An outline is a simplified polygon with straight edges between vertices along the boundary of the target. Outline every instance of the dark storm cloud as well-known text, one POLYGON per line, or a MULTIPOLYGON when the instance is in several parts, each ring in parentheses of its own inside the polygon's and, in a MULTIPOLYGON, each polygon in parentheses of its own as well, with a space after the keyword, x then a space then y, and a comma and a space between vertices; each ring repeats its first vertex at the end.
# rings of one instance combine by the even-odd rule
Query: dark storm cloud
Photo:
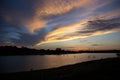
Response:
MULTIPOLYGON (((0 0, 0 43, 1 45, 8 44, 8 43, 11 44, 17 45, 28 46, 33 44, 37 42, 37 40, 41 41, 38 39, 43 39, 44 35, 43 36, 44 32, 44 30, 42 31, 41 29, 40 32, 37 33, 39 34, 34 35, 36 34, 30 34, 26 27, 24 25, 24 21, 31 19, 34 15, 35 11, 34 12, 35 8, 35 5, 36 1, 39 1, 37 0, 0 0)), ((39 0, 40 1, 38 2, 42 2, 42 0, 41 1, 39 0)))
POLYGON ((46 34, 44 29, 40 29, 42 30, 38 32, 36 30, 36 34, 31 34, 27 32, 28 31, 24 29, 26 28, 22 29, 21 27, 9 26, 10 25, 6 26, 5 25, 3 26, 7 28, 4 28, 0 27, 0 34, 1 32, 0 37, 0 41, 2 44, 3 46, 3 42, 5 44, 9 42, 10 43, 14 45, 25 46, 31 46, 35 44, 39 41, 43 39, 44 39, 45 34, 46 34))
MULTIPOLYGON (((114 29, 118 30, 117 29, 119 30, 120 28, 120 18, 113 18, 115 19, 101 20, 89 21, 87 26, 85 28, 86 31, 83 31, 83 33, 87 33, 99 31, 108 31, 114 29)), ((82 32, 81 31, 81 33, 82 33, 82 32)))
POLYGON ((113 18, 115 19, 102 20, 88 21, 88 23, 86 27, 85 26, 84 30, 79 32, 80 33, 91 33, 99 31, 106 31, 114 29, 120 29, 120 18, 113 18))
POLYGON ((35 34, 21 33, 21 36, 22 34, 21 38, 16 40, 15 39, 11 40, 18 45, 25 46, 34 46, 34 44, 38 43, 40 41, 44 40, 45 34, 46 36, 46 31, 43 29, 45 28, 41 29, 38 33, 36 30, 36 34, 35 34))

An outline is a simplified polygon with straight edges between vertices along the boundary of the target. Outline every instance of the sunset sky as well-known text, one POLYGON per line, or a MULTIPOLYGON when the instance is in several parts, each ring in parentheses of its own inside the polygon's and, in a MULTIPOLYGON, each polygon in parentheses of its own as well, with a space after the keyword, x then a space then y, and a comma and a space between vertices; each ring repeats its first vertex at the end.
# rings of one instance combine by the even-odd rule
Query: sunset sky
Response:
POLYGON ((120 49, 120 0, 0 0, 0 46, 8 45, 19 46, 23 46, 32 48, 43 49, 52 49, 59 48, 72 50, 76 50, 97 49, 99 50, 104 49, 120 49))

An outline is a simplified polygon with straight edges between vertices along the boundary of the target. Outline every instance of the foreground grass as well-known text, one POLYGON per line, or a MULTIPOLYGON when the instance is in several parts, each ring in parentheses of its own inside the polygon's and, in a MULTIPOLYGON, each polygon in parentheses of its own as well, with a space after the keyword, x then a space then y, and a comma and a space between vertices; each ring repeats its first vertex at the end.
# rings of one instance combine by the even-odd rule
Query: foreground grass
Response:
POLYGON ((65 66, 57 68, 41 70, 31 71, 15 73, 7 74, 0 74, 0 80, 89 80, 87 79, 92 80, 120 80, 120 58, 108 58, 110 59, 105 59, 90 61, 76 64, 72 65, 65 66))

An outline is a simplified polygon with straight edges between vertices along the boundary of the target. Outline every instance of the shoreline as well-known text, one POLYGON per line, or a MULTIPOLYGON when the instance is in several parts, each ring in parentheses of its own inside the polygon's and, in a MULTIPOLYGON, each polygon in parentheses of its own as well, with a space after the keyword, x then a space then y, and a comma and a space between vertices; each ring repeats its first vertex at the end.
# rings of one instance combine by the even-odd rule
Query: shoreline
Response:
POLYGON ((111 50, 80 50, 76 51, 66 50, 62 50, 61 48, 57 48, 54 50, 46 49, 48 50, 42 49, 37 49, 39 50, 35 49, 31 49, 26 47, 17 48, 19 47, 13 46, 0 46, 0 52, 1 50, 0 56, 4 56, 17 55, 56 55, 67 54, 71 54, 86 53, 120 53, 120 50, 115 49, 111 50))
POLYGON ((117 78, 120 79, 119 75, 120 71, 120 58, 118 57, 116 58, 110 58, 98 60, 89 61, 75 64, 64 66, 56 68, 49 69, 37 70, 26 71, 22 72, 10 73, 4 74, 0 74, 0 80, 24 80, 22 79, 31 80, 77 80, 81 79, 88 80, 86 79, 99 80, 116 80, 117 78))
POLYGON ((114 52, 84 52, 76 53, 78 52, 74 53, 66 53, 54 54, 56 53, 48 54, 8 54, 10 55, 3 54, 5 55, 1 54, 0 55, 1 56, 32 56, 36 55, 40 56, 51 55, 62 55, 75 54, 80 54, 89 53, 87 54, 92 53, 96 53, 100 54, 98 53, 103 54, 105 53, 108 54, 106 53, 117 54, 115 55, 119 54, 120 54, 120 53, 114 52))

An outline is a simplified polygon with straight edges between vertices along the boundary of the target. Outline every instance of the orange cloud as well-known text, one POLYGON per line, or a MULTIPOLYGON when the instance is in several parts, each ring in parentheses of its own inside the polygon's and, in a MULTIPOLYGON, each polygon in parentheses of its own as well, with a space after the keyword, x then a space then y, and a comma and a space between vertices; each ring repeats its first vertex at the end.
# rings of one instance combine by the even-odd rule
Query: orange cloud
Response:
MULTIPOLYGON (((76 8, 85 7, 92 4, 93 3, 89 0, 68 0, 70 1, 66 0, 45 0, 43 4, 42 8, 38 6, 38 8, 36 10, 36 14, 39 15, 48 15, 55 14, 53 15, 59 14, 63 14, 70 11, 71 9, 76 8)), ((38 4, 40 3, 37 4, 39 5, 42 3, 38 4)), ((97 0, 93 0, 95 1, 97 0)))
POLYGON ((30 32, 33 33, 35 29, 36 30, 41 28, 48 22, 42 19, 37 18, 39 17, 34 17, 33 19, 26 22, 26 25, 30 32))
MULTIPOLYGON (((53 15, 57 16, 55 15, 63 16, 65 14, 66 14, 73 9, 82 8, 84 8, 86 11, 86 13, 83 13, 79 15, 75 15, 77 16, 81 16, 84 17, 88 16, 88 18, 86 18, 83 20, 82 21, 80 20, 77 22, 73 23, 69 23, 65 25, 59 26, 55 26, 58 28, 48 33, 45 37, 44 41, 41 42, 41 41, 36 45, 38 45, 42 43, 52 42, 56 41, 60 41, 69 40, 77 38, 84 38, 90 36, 104 34, 111 32, 112 31, 105 31, 107 32, 101 31, 96 31, 92 33, 81 33, 84 32, 84 29, 86 25, 88 25, 87 21, 96 18, 91 15, 89 16, 87 15, 94 13, 96 9, 106 5, 112 2, 113 1, 107 1, 103 3, 104 2, 100 3, 99 4, 99 0, 94 0, 94 2, 90 0, 68 0, 70 1, 66 0, 44 0, 42 4, 38 1, 36 5, 35 11, 33 16, 30 20, 26 21, 26 25, 30 32, 33 33, 35 30, 43 28, 47 25, 47 23, 53 18, 49 19, 44 18, 52 15, 53 15)), ((104 13, 96 15, 94 16, 102 17, 100 16, 112 15, 110 16, 118 15, 119 10, 115 10, 117 11, 107 12, 109 13, 104 13)), ((113 29, 112 30, 113 32, 113 29)))
MULTIPOLYGON (((66 26, 61 27, 55 30, 54 30, 46 35, 45 39, 46 40, 37 44, 38 45, 45 43, 56 42, 62 41, 71 40, 78 38, 85 38, 90 36, 101 35, 110 33, 118 31, 120 31, 120 23, 114 22, 114 20, 104 20, 106 21, 102 20, 97 20, 89 22, 90 21, 84 20, 86 21, 83 21, 76 23, 66 26)), ((115 22, 117 20, 116 18, 115 22)), ((119 19, 118 20, 119 22, 119 19)))
MULTIPOLYGON (((44 27, 47 23, 48 22, 50 21, 48 20, 43 18, 50 15, 61 15, 61 17, 63 13, 64 14, 68 12, 74 8, 80 8, 88 6, 92 4, 92 1, 88 0, 68 0, 70 1, 64 0, 46 0, 42 2, 44 3, 42 4, 38 1, 36 4, 36 8, 34 9, 35 11, 33 17, 31 19, 27 20, 25 24, 28 29, 29 29, 29 31, 33 33, 36 29, 40 29, 44 27)), ((93 0, 95 1, 97 0, 93 0)))

